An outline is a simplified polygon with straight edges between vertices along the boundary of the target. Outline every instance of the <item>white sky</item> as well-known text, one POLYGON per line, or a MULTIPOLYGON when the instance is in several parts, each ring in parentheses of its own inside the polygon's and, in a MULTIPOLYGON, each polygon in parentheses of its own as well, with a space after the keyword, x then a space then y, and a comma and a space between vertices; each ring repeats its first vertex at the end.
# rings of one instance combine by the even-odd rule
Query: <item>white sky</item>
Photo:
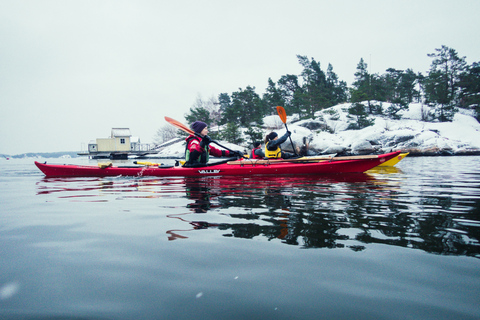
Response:
POLYGON ((164 115, 185 122, 184 117, 199 95, 206 99, 224 92, 231 93, 247 86, 255 86, 258 94, 263 95, 269 76, 275 82, 284 74, 300 74, 302 69, 296 58, 296 54, 305 55, 320 62, 323 70, 331 63, 339 78, 351 84, 360 58, 364 58, 372 73, 383 73, 390 67, 401 69, 411 68, 416 72, 427 73, 432 59, 426 56, 444 45, 455 49, 460 56, 466 56, 468 64, 480 60, 479 21, 480 1, 447 0, 343 0, 339 1, 303 0, 182 1, 138 0, 127 1, 115 0, 50 1, 42 0, 0 0, 0 153, 13 154, 32 152, 78 151, 92 139, 109 136, 112 127, 127 127, 145 143, 152 142, 157 129, 165 125, 164 115))

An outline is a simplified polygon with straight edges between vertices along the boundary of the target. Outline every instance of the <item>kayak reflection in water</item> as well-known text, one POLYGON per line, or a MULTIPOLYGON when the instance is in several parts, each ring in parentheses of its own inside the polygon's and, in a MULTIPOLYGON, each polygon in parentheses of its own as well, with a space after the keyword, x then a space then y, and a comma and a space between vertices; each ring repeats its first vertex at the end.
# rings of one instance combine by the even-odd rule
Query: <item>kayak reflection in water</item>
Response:
POLYGON ((210 189, 207 184, 200 181, 196 179, 185 179, 186 195, 188 199, 194 200, 194 202, 187 205, 187 208, 191 209, 195 213, 205 213, 211 208, 211 204, 210 199, 211 198, 210 189))
MULTIPOLYGON (((187 204, 187 208, 196 214, 202 214, 213 208, 219 207, 219 205, 212 205, 211 200, 211 188, 209 187, 207 182, 194 178, 185 178, 185 190, 187 199, 194 200, 194 202, 187 204)), ((186 239, 189 238, 178 233, 180 232, 186 232, 198 229, 206 229, 210 227, 218 227, 220 224, 214 224, 204 221, 191 221, 184 218, 184 216, 190 215, 191 213, 168 215, 168 217, 178 219, 191 225, 194 228, 178 230, 169 230, 165 233, 169 234, 168 240, 186 239)))

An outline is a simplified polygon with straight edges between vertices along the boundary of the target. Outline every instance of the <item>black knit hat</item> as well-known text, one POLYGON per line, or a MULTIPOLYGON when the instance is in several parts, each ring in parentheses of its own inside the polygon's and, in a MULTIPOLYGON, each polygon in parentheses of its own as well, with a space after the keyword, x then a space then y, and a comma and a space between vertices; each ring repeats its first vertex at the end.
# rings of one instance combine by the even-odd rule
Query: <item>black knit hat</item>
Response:
POLYGON ((268 140, 272 140, 276 138, 274 137, 276 137, 279 135, 275 132, 271 132, 271 133, 267 135, 268 139, 268 140))
POLYGON ((201 121, 195 121, 195 122, 191 124, 191 127, 193 131, 197 133, 201 133, 202 130, 206 127, 207 127, 207 124, 201 121))

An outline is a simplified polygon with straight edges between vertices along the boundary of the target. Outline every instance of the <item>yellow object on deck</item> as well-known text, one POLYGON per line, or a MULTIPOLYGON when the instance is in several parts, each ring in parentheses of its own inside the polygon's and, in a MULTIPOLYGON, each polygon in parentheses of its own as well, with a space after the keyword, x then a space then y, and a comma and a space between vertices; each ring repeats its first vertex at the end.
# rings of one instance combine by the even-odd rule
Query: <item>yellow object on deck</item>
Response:
POLYGON ((409 153, 402 153, 398 155, 398 156, 391 159, 379 165, 380 166, 386 166, 386 167, 390 166, 394 166, 401 160, 406 157, 409 153))
POLYGON ((104 163, 98 163, 98 167, 102 169, 104 169, 112 166, 113 165, 112 162, 108 162, 104 163))
POLYGON ((163 164, 160 163, 144 162, 140 161, 134 161, 134 164, 149 166, 159 166, 163 164))

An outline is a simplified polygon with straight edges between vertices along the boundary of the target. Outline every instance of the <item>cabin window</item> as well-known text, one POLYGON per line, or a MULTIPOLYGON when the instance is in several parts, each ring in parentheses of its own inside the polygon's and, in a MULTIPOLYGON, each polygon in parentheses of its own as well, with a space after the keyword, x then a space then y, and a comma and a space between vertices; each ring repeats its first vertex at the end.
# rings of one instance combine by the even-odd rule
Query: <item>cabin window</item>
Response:
POLYGON ((125 139, 123 138, 121 138, 120 141, 121 144, 125 144, 125 139))

